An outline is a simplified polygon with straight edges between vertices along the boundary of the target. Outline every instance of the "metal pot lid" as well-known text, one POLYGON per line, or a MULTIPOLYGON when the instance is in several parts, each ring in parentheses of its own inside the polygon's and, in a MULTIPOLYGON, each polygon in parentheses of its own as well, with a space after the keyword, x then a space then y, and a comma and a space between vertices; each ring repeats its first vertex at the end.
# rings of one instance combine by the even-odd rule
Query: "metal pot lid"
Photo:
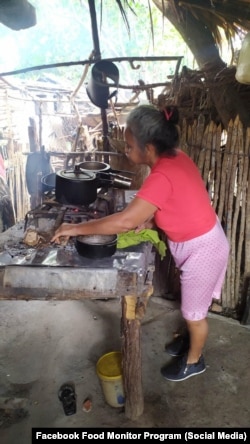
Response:
POLYGON ((61 178, 75 181, 92 181, 96 178, 96 174, 92 172, 89 172, 84 170, 78 169, 80 170, 62 170, 57 172, 56 174, 61 178))

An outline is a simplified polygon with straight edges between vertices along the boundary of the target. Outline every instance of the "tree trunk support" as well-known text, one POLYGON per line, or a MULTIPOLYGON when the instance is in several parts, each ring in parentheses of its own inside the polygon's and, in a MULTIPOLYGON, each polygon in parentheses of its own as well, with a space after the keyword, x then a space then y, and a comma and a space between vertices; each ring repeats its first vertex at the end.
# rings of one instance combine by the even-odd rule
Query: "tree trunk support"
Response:
POLYGON ((141 342, 141 321, 145 314, 148 301, 153 292, 153 288, 151 284, 141 295, 127 295, 122 298, 122 316, 121 325, 122 347, 122 358, 123 380, 125 399, 125 416, 133 421, 142 414, 144 409, 144 400, 142 382, 142 365, 141 342))

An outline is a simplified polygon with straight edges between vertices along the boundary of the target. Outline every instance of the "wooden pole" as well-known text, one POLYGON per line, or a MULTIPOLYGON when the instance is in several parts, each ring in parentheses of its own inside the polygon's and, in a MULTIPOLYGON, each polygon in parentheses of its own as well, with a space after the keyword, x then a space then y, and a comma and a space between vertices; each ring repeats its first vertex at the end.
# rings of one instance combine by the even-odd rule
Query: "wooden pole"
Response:
POLYGON ((144 316, 149 298, 153 292, 153 286, 148 286, 144 294, 138 296, 134 294, 122 297, 122 319, 121 323, 122 343, 122 360, 123 380, 125 399, 125 416, 133 421, 142 414, 144 409, 144 401, 142 381, 142 364, 141 341, 141 320, 144 316))
MULTIPOLYGON (((97 23, 96 14, 95 4, 95 0, 88 0, 89 7, 91 20, 92 34, 93 41, 94 47, 94 59, 96 60, 100 60, 101 56, 99 40, 97 23)), ((102 108, 101 111, 102 128, 103 136, 103 150, 105 151, 109 151, 108 130, 107 114, 105 109, 102 108)))

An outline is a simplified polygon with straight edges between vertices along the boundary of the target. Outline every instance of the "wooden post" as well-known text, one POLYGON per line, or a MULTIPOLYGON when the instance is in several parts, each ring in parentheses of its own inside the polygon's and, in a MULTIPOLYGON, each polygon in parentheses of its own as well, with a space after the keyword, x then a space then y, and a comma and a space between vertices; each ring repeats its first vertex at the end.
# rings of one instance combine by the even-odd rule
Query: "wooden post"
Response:
POLYGON ((125 414, 127 418, 134 420, 142 414, 144 409, 144 401, 142 381, 142 366, 141 343, 141 333, 140 329, 141 325, 141 320, 144 316, 148 300, 153 292, 153 287, 149 286, 141 296, 133 295, 127 295, 122 298, 122 320, 121 324, 122 344, 122 360, 123 380, 125 399, 125 414))

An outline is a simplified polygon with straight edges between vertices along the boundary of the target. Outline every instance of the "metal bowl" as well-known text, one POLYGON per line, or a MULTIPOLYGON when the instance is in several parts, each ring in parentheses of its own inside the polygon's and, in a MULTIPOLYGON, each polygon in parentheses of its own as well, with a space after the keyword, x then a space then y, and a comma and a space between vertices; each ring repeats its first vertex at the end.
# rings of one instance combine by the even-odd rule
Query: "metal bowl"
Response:
POLYGON ((110 170, 110 165, 106 163, 97 161, 84 161, 79 164, 80 169, 82 170, 96 172, 105 172, 110 170))
POLYGON ((89 245, 103 245, 112 243, 117 241, 117 235, 81 235, 83 236, 78 236, 77 239, 80 242, 82 242, 89 245))
POLYGON ((117 235, 84 235, 76 237, 75 244, 76 249, 79 255, 92 259, 99 259, 112 256, 116 252, 117 244, 117 235))

